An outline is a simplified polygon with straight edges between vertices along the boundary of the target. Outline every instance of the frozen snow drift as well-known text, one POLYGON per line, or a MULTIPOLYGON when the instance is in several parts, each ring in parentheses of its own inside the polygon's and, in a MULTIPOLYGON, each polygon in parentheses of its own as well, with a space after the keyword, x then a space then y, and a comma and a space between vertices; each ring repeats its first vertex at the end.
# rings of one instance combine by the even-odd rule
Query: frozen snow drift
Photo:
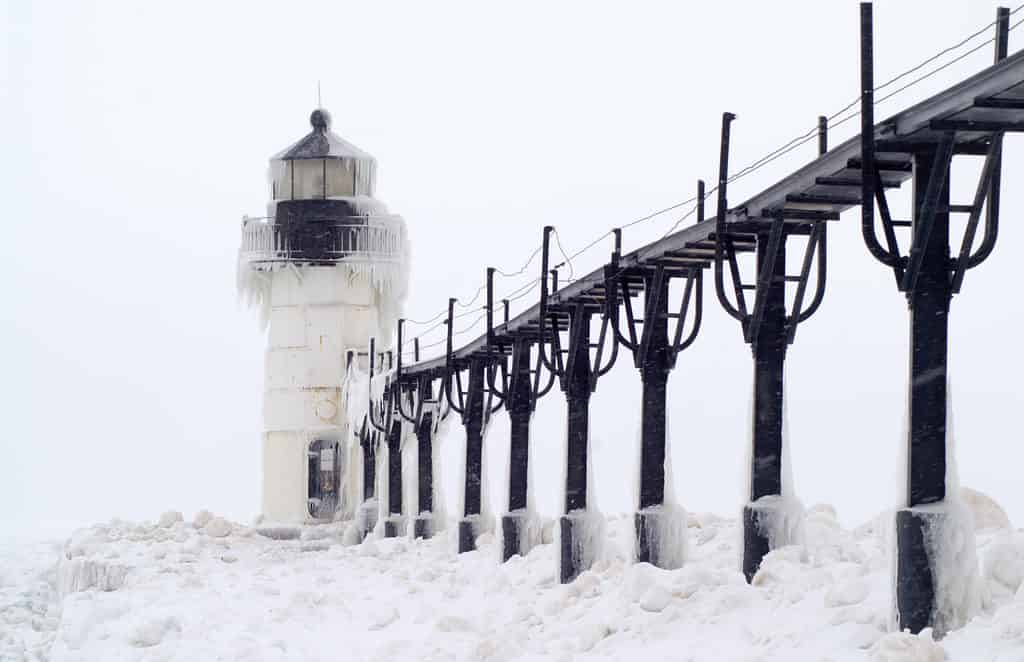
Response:
POLYGON ((771 551, 750 586, 736 568, 736 520, 692 512, 687 518, 688 553, 683 567, 671 571, 631 562, 633 516, 608 517, 603 557, 569 586, 557 583, 554 544, 540 544, 524 556, 499 565, 494 535, 481 535, 476 552, 454 555, 454 526, 432 540, 376 539, 346 546, 344 522, 303 528, 300 536, 277 539, 205 513, 196 523, 171 513, 152 523, 111 522, 80 531, 62 545, 0 546, 0 659, 71 661, 171 660, 304 661, 331 660, 535 660, 842 661, 927 662, 943 660, 1024 660, 1024 534, 1000 526, 977 531, 977 556, 982 560, 983 606, 980 614, 944 639, 888 632, 891 584, 883 519, 852 531, 841 529, 832 507, 819 505, 805 511, 804 544, 771 551))

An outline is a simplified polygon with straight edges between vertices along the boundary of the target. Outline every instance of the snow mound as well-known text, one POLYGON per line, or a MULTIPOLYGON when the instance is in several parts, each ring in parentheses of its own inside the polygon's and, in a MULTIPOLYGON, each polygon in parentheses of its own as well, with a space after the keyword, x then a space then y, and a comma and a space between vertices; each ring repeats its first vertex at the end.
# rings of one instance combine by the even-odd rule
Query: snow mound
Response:
POLYGON ((877 662, 941 662, 947 659, 945 652, 941 646, 933 641, 931 631, 927 628, 917 636, 905 632, 888 634, 879 641, 873 655, 873 659, 877 662))
POLYGON ((976 530, 999 529, 1007 529, 1011 528, 1010 520, 1001 506, 989 496, 979 491, 964 487, 960 489, 961 498, 972 514, 976 530))
POLYGON ((183 522, 183 515, 178 511, 167 511, 162 513, 158 521, 158 526, 165 528, 171 528, 178 523, 183 522))
POLYGON ((492 535, 479 536, 479 551, 455 555, 446 536, 418 540, 369 538, 354 546, 334 545, 349 523, 302 527, 292 539, 272 539, 231 524, 222 538, 176 520, 171 527, 115 521, 79 531, 60 549, 52 547, 17 556, 0 550, 0 659, 63 662, 87 660, 334 660, 533 660, 687 659, 691 662, 825 660, 836 662, 920 662, 1024 659, 1024 534, 1004 530, 978 534, 977 544, 985 561, 985 582, 993 594, 981 615, 936 643, 931 634, 887 633, 892 585, 881 529, 843 530, 828 506, 815 506, 806 513, 807 547, 787 545, 768 553, 752 586, 735 567, 738 522, 697 512, 688 517, 691 542, 685 566, 673 570, 633 563, 634 515, 607 515, 601 557, 569 584, 558 583, 558 546, 543 543, 506 563, 497 563, 499 541, 492 535), (64 568, 65 593, 59 593, 57 566, 64 568))
POLYGON ((203 532, 212 537, 218 538, 222 538, 230 534, 232 530, 231 524, 221 517, 214 517, 207 522, 203 527, 203 532))

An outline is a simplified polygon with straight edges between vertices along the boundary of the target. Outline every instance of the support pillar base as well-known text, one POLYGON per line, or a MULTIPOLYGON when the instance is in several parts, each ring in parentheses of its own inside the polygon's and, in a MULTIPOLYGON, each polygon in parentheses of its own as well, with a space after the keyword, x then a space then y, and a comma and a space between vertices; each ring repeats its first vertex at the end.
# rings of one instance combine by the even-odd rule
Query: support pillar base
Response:
POLYGON ((559 517, 560 548, 559 577, 561 584, 569 583, 583 572, 591 567, 595 559, 597 540, 603 533, 594 518, 601 515, 583 510, 578 510, 559 517))
POLYGON ((777 495, 769 495, 747 504, 743 507, 743 546, 742 569, 747 582, 751 582, 761 564, 763 557, 775 548, 802 542, 803 509, 799 501, 777 495))
POLYGON ((927 627, 934 627, 933 618, 935 603, 934 578, 929 561, 929 550, 926 542, 930 526, 940 525, 946 514, 942 512, 928 512, 907 508, 896 512, 896 534, 897 556, 896 581, 896 618, 900 630, 908 629, 915 634, 927 627))
POLYGON ((636 562, 645 562, 663 569, 676 569, 682 566, 686 548, 686 515, 684 509, 667 507, 663 505, 642 509, 634 514, 635 541, 634 556, 636 562))
POLYGON ((751 582, 759 567, 763 558, 770 550, 769 538, 758 523, 760 510, 747 503, 743 508, 742 518, 743 522, 743 531, 742 570, 747 582, 751 582))
POLYGON ((478 537, 479 525, 479 516, 471 516, 461 519, 458 523, 458 553, 464 553, 476 550, 476 538, 478 537))
POLYGON ((502 542, 502 562, 508 561, 514 555, 526 556, 535 544, 535 541, 531 535, 528 513, 522 510, 507 513, 501 516, 502 542))
POLYGON ((391 515, 384 520, 383 533, 384 538, 392 538, 404 536, 406 531, 406 518, 401 515, 391 515))
POLYGON ((420 514, 413 519, 413 538, 417 539, 421 538, 428 539, 432 537, 434 533, 434 524, 432 514, 420 514))

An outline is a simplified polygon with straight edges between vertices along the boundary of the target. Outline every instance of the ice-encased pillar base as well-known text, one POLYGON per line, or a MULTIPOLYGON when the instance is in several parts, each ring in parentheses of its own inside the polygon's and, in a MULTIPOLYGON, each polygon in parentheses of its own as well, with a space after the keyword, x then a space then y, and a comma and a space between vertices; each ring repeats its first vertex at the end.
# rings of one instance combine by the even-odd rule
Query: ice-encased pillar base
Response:
POLYGON ((670 546, 682 545, 686 522, 679 520, 679 513, 667 510, 661 505, 637 511, 634 515, 635 545, 634 555, 637 562, 645 562, 660 568, 673 569, 678 568, 681 551, 670 546))
POLYGON ((426 539, 432 537, 434 533, 433 515, 429 514, 422 514, 413 518, 413 539, 420 538, 426 539))
POLYGON ((759 567, 763 558, 770 550, 770 544, 768 534, 760 524, 761 516, 761 510, 748 502, 743 508, 742 515, 743 534, 742 571, 747 582, 751 582, 759 567))
POLYGON ((406 518, 400 515, 391 515, 384 521, 383 534, 384 538, 391 538, 404 536, 406 532, 406 518))
POLYGON ((458 553, 470 552, 476 550, 476 539, 479 535, 480 519, 480 515, 466 516, 458 522, 458 553))
POLYGON ((528 513, 524 510, 505 513, 501 518, 502 544, 502 562, 507 561, 515 555, 525 556, 530 550, 532 542, 529 535, 528 525, 529 527, 528 513))
POLYGON ((908 508, 896 511, 896 542, 897 546, 896 595, 897 620, 899 630, 907 629, 916 634, 927 627, 931 627, 935 604, 934 578, 929 558, 929 550, 927 544, 929 527, 936 524, 936 519, 946 516, 940 512, 923 512, 908 508))
POLYGON ((558 523, 560 548, 559 579, 562 584, 571 582, 583 572, 591 567, 595 559, 593 537, 600 532, 588 530, 592 524, 589 520, 591 515, 585 510, 578 510, 559 517, 558 523))

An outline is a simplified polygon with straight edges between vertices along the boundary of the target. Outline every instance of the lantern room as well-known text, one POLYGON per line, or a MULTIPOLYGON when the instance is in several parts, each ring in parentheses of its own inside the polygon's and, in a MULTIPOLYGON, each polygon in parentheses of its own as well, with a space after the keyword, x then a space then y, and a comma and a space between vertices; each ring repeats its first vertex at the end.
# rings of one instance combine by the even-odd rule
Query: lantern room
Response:
POLYGON ((330 131, 331 117, 326 110, 317 108, 310 116, 312 131, 293 145, 272 157, 270 165, 271 198, 274 202, 300 200, 321 200, 334 198, 373 197, 376 165, 374 158, 330 131))

